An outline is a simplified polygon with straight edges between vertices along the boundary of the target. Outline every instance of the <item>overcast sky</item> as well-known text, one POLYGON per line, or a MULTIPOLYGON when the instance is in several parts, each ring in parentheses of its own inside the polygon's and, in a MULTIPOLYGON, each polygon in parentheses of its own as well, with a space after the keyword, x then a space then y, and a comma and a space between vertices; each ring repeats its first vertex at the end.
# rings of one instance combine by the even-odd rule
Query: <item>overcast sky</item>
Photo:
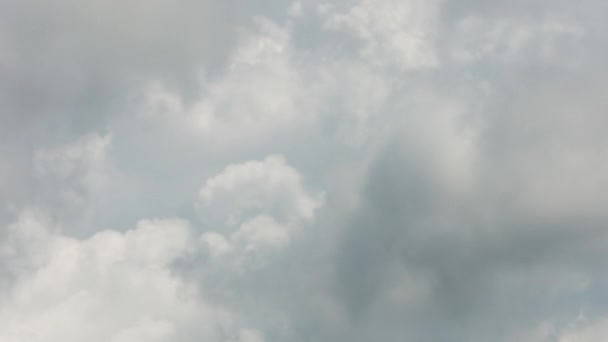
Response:
POLYGON ((294 342, 441 341, 595 342, 608 340, 608 67, 608 2, 600 0, 335 0, 244 0, 0 0, 0 342, 294 342))

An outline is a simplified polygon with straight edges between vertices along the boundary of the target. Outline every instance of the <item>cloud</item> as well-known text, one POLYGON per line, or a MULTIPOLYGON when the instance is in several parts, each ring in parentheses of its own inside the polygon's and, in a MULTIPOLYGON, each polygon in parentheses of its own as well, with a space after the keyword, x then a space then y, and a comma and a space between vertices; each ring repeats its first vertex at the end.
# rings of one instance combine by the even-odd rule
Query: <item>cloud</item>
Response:
MULTIPOLYGON (((49 180, 57 182, 68 182, 67 188, 72 187, 72 191, 65 194, 65 197, 71 197, 77 200, 78 192, 83 193, 79 196, 85 196, 86 193, 98 190, 107 184, 109 168, 107 158, 108 150, 111 144, 111 135, 101 136, 94 134, 88 134, 75 141, 62 146, 42 149, 36 152, 34 159, 34 165, 37 176, 45 180, 49 180)), ((64 183, 64 190, 66 186, 64 183)))
POLYGON ((436 14, 436 6, 434 1, 387 1, 362 1, 351 7, 344 13, 333 13, 328 19, 326 24, 330 29, 345 30, 360 39, 362 45, 359 51, 370 63, 382 65, 386 64, 395 66, 406 70, 413 69, 434 67, 438 62, 434 52, 433 30, 432 30, 436 14))
POLYGON ((297 231, 314 220, 315 214, 323 204, 323 193, 312 195, 305 189, 298 171, 286 163, 285 159, 279 155, 271 155, 260 161, 251 161, 227 166, 222 173, 207 179, 199 194, 199 204, 204 220, 209 220, 216 231, 204 232, 201 237, 202 244, 213 258, 228 258, 226 262, 240 270, 250 267, 251 257, 256 262, 265 262, 268 253, 285 248, 289 245, 294 235, 303 234, 297 231))
POLYGON ((227 223, 241 222, 245 220, 248 211, 276 216, 282 221, 287 223, 313 219, 315 210, 322 205, 322 195, 311 195, 304 189, 300 174, 292 167, 286 163, 284 157, 277 155, 271 155, 260 161, 251 161, 227 166, 222 173, 207 180, 199 193, 202 208, 212 215, 222 215, 227 218, 227 223))
MULTIPOLYGON (((48 341, 52 340, 79 341, 85 339, 95 341, 166 341, 178 339, 199 339, 226 340, 222 331, 231 328, 231 313, 206 304, 194 286, 173 274, 171 264, 189 252, 192 230, 187 222, 177 219, 141 220, 135 228, 124 233, 113 231, 102 231, 84 240, 74 239, 48 227, 46 219, 33 212, 24 212, 9 228, 10 238, 2 247, 3 261, 11 260, 5 266, 9 267, 14 283, 10 291, 2 296, 0 336, 5 341, 48 341)), ((260 341, 259 332, 237 329, 230 333, 241 336, 237 341, 260 341)))
POLYGON ((582 341, 602 339, 605 325, 606 194, 606 80, 605 5, 596 0, 585 0, 576 6, 567 1, 456 2, 407 0, 273 1, 250 4, 155 0, 147 3, 91 2, 86 4, 27 2, 0 5, 0 260, 0 339, 10 341, 295 341, 582 341))
POLYGON ((595 322, 587 322, 583 319, 579 318, 578 322, 575 322, 575 325, 562 334, 558 339, 559 342, 579 342, 596 341, 600 340, 605 339, 608 333, 607 327, 606 323, 604 319, 599 320, 595 322))
POLYGON ((489 22, 477 17, 467 17, 460 21, 457 28, 459 32, 456 36, 459 41, 452 52, 455 61, 466 63, 485 58, 490 55, 493 60, 504 63, 528 63, 538 61, 545 63, 563 63, 567 65, 573 65, 580 61, 581 56, 576 53, 580 48, 575 45, 585 33, 584 27, 571 24, 564 20, 548 19, 540 23, 519 23, 514 20, 497 20, 489 22), (566 52, 567 59, 561 54, 565 52, 559 48, 559 40, 566 40, 566 44, 570 43, 573 51, 566 52))

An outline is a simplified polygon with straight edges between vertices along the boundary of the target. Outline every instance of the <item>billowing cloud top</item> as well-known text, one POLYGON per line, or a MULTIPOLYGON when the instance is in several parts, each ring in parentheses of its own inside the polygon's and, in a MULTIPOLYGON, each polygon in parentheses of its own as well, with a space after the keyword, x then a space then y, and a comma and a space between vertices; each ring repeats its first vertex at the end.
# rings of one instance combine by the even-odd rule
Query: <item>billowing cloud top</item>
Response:
POLYGON ((419 0, 257 1, 67 1, 0 1, 0 342, 267 341, 457 341, 592 342, 608 340, 608 274, 603 263, 608 257, 608 100, 606 3, 598 0, 478 1, 419 0))

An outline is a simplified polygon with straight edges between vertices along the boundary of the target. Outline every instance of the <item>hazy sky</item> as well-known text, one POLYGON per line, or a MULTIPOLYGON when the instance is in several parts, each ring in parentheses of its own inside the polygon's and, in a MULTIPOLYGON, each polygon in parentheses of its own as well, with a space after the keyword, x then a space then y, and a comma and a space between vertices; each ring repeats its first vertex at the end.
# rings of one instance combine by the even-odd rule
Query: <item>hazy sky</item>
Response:
POLYGON ((596 342, 608 340, 608 81, 608 2, 599 0, 352 0, 322 1, 146 0, 0 0, 0 342, 295 342, 440 341, 596 342))

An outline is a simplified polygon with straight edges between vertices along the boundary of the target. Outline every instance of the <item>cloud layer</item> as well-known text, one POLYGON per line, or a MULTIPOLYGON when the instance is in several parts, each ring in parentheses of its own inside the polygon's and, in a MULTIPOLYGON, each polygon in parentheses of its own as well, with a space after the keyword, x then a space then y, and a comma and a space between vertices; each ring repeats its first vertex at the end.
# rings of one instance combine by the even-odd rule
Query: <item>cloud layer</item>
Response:
POLYGON ((606 4, 598 0, 568 1, 429 1, 407 0, 273 1, 244 4, 231 1, 75 1, 0 3, 0 340, 5 341, 329 341, 599 341, 608 335, 606 244, 608 161, 606 101, 606 4))

